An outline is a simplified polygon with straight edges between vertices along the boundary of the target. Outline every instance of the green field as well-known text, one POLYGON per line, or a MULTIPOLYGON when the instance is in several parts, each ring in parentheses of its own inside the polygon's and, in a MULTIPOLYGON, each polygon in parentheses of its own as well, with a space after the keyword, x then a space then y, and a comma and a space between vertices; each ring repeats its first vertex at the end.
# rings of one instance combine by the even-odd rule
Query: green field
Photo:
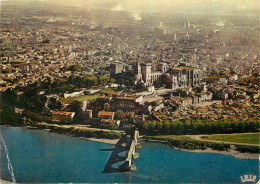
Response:
POLYGON ((85 95, 73 98, 60 98, 61 102, 66 103, 64 104, 72 103, 74 101, 82 101, 95 99, 99 97, 100 95, 98 92, 97 94, 89 95, 85 95))
POLYGON ((221 141, 234 142, 241 143, 256 144, 260 144, 260 133, 255 133, 251 134, 238 134, 222 135, 211 135, 204 137, 203 138, 203 139, 212 140, 221 141))

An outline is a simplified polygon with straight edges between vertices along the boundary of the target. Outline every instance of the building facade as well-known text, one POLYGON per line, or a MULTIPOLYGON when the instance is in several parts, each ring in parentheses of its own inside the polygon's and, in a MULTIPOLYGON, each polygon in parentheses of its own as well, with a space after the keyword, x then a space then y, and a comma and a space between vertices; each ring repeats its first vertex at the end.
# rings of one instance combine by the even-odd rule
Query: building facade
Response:
POLYGON ((192 87, 200 85, 200 71, 198 68, 192 67, 188 65, 183 63, 178 65, 179 66, 172 67, 166 63, 160 63, 157 67, 156 65, 156 70, 152 70, 152 64, 150 63, 142 63, 141 65, 137 63, 135 68, 136 78, 137 82, 142 80, 145 84, 146 86, 150 86, 154 84, 157 80, 158 81, 163 74, 167 74, 165 76, 170 80, 172 89, 177 89, 181 88, 192 87))
POLYGON ((113 120, 114 118, 115 113, 114 112, 104 111, 99 111, 98 116, 98 118, 105 119, 109 119, 113 120))
POLYGON ((71 112, 59 111, 52 111, 52 122, 61 122, 68 123, 73 121, 73 118, 75 114, 75 112, 71 112))
POLYGON ((111 76, 113 76, 119 73, 121 73, 125 71, 125 64, 123 63, 112 63, 110 66, 110 72, 111 76))
POLYGON ((111 102, 111 107, 114 111, 119 110, 119 109, 124 111, 126 112, 130 111, 134 111, 137 107, 138 106, 141 104, 143 104, 143 96, 120 96, 122 97, 117 97, 113 98, 113 100, 111 102))
POLYGON ((172 89, 177 89, 181 88, 192 87, 200 85, 200 72, 198 68, 187 66, 180 66, 182 65, 175 67, 171 68, 169 72, 171 75, 170 74, 170 78, 172 85, 172 89))

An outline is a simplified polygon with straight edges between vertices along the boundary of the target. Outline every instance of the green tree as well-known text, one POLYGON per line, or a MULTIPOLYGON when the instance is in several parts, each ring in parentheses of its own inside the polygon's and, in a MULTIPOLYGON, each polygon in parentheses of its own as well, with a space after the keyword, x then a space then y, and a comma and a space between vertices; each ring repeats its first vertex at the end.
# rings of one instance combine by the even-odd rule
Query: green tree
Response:
POLYGON ((121 120, 125 119, 125 115, 123 111, 119 109, 119 110, 116 111, 115 116, 116 119, 121 120))
POLYGON ((117 81, 113 78, 110 78, 109 82, 111 83, 115 83, 117 81))
POLYGON ((106 85, 110 80, 111 79, 107 76, 99 76, 98 79, 98 84, 106 85))
POLYGON ((3 93, 3 97, 2 95, 3 99, 3 102, 4 100, 5 104, 8 104, 12 106, 16 104, 17 102, 17 95, 15 91, 9 88, 4 92, 3 93))
POLYGON ((136 85, 136 89, 139 91, 143 91, 147 88, 145 88, 145 84, 142 82, 138 82, 136 85))
POLYGON ((163 130, 163 123, 160 121, 156 121, 155 124, 155 128, 160 134, 163 130))
POLYGON ((176 133, 177 127, 177 125, 176 121, 171 121, 170 124, 170 131, 172 134, 176 133))
POLYGON ((156 122, 155 121, 151 121, 153 122, 149 123, 147 128, 148 132, 153 133, 156 128, 156 122))
POLYGON ((4 74, 8 73, 12 73, 12 69, 4 69, 6 70, 2 70, 3 75, 4 74))
POLYGON ((167 119, 166 121, 164 121, 162 126, 162 130, 164 133, 168 133, 170 130, 170 123, 167 119))
POLYGON ((134 116, 134 113, 132 112, 127 112, 125 113, 125 117, 128 121, 132 121, 134 116))
POLYGON ((82 70, 82 66, 78 64, 74 65, 73 65, 68 68, 69 71, 74 71, 81 72, 82 70))
POLYGON ((66 65, 59 70, 63 72, 64 72, 68 71, 69 67, 66 65))

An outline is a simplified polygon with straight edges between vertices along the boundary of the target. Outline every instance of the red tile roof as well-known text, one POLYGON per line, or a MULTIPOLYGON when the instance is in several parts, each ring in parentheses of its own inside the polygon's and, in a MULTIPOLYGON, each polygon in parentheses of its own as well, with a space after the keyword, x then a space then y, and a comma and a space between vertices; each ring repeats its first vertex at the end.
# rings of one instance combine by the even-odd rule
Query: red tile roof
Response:
POLYGON ((99 111, 98 116, 113 116, 114 112, 104 111, 99 111))
POLYGON ((71 112, 59 111, 52 111, 52 115, 64 115, 69 116, 73 114, 75 112, 71 112))

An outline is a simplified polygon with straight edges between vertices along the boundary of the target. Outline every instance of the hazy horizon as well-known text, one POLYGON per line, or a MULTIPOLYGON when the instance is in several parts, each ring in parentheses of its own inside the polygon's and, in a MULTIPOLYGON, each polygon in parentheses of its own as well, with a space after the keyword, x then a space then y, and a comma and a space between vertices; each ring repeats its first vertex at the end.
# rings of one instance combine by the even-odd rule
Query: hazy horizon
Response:
MULTIPOLYGON (((65 5, 70 6, 77 6, 81 8, 87 8, 85 9, 94 8, 99 8, 108 9, 114 11, 129 11, 150 12, 171 13, 171 11, 185 12, 190 13, 216 13, 220 14, 241 13, 246 13, 250 14, 255 13, 260 15, 260 1, 256 0, 72 0, 74 1, 68 0, 58 0, 54 1, 48 0, 35 0, 42 2, 49 2, 53 4, 65 5)), ((1 0, 0 2, 32 2, 36 2, 32 0, 1 0)))

